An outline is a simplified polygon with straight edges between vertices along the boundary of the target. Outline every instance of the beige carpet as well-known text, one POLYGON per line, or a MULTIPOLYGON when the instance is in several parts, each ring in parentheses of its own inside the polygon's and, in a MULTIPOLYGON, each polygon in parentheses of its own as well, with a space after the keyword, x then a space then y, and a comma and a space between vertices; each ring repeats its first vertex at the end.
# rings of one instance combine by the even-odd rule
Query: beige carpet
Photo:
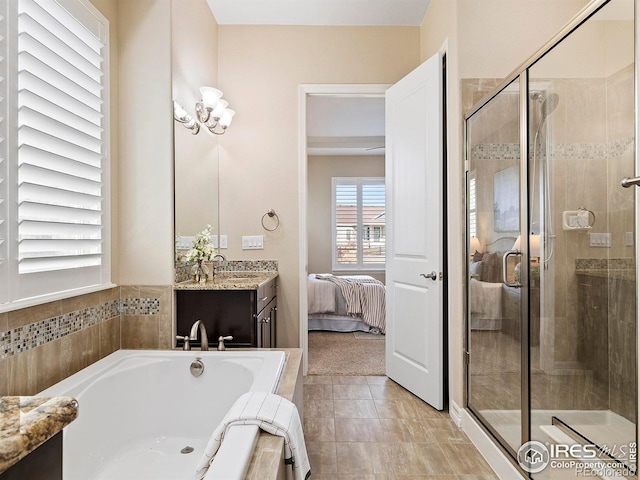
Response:
POLYGON ((308 374, 313 375, 355 375, 360 376, 385 375, 385 336, 358 332, 355 336, 354 333, 320 332, 309 332, 309 367, 308 374))

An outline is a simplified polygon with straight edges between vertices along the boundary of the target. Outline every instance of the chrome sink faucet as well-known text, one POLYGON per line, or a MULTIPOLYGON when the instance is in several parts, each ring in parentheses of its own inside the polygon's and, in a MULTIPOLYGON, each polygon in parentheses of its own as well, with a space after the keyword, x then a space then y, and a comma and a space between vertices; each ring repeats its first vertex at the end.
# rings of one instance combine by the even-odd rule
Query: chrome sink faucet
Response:
POLYGON ((214 255, 212 259, 213 262, 212 267, 212 277, 215 277, 216 271, 216 264, 215 266, 216 261, 219 262, 226 261, 226 257, 223 254, 219 253, 215 255, 214 255))
POLYGON ((200 331, 201 343, 201 351, 208 351, 208 339, 205 325, 201 320, 197 320, 192 326, 189 338, 192 342, 197 340, 198 330, 200 331))

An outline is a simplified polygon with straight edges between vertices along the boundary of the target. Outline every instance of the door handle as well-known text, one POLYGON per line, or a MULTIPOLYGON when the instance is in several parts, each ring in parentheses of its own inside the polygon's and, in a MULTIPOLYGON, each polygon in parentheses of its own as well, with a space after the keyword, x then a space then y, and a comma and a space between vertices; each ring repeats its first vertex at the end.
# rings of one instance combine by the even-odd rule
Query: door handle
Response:
POLYGON ((521 288, 522 284, 516 281, 514 282, 508 282, 507 268, 508 258, 511 256, 521 255, 522 253, 517 250, 510 250, 505 253, 503 257, 503 283, 507 286, 521 288))
POLYGON ((425 278, 430 279, 434 281, 437 279, 437 273, 434 271, 430 272, 432 273, 426 274, 422 273, 419 275, 425 278))
POLYGON ((636 186, 640 186, 640 176, 638 177, 624 177, 621 181, 620 183, 622 187, 627 188, 628 188, 634 185, 636 186))

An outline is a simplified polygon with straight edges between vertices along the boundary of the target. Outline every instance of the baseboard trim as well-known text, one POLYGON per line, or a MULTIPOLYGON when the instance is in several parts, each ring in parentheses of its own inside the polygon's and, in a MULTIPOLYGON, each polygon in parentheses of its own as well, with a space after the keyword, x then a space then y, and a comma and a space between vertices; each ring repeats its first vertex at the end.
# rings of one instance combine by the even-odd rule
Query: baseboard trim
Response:
POLYGON ((461 410, 460 406, 455 403, 455 402, 451 400, 449 406, 449 413, 451 418, 458 428, 462 428, 462 419, 461 410))
POLYGON ((459 415, 460 421, 460 426, 467 435, 496 474, 502 480, 527 480, 506 456, 500 448, 495 444, 493 440, 477 422, 469 412, 465 409, 460 408, 455 402, 450 402, 450 414, 455 423, 456 421, 455 415, 459 415))

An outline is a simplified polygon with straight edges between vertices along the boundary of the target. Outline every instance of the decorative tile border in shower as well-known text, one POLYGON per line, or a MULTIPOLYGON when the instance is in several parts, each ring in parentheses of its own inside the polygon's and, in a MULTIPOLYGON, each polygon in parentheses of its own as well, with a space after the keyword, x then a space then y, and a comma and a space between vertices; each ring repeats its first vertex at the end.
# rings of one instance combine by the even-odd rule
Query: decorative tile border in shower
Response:
POLYGON ((632 150, 634 143, 634 138, 628 138, 624 139, 619 139, 605 144, 595 143, 558 144, 553 144, 552 148, 554 157, 569 159, 596 158, 607 158, 619 156, 627 152, 632 150))
MULTIPOLYGON (((577 143, 555 144, 550 145, 552 156, 567 159, 598 158, 607 158, 619 156, 632 150, 634 143, 634 138, 618 139, 608 143, 577 143)), ((506 143, 500 144, 493 143, 489 144, 478 144, 473 146, 471 153, 473 160, 517 160, 520 156, 520 148, 519 144, 511 143, 506 143)))
POLYGON ((575 266, 576 270, 620 270, 635 269, 635 263, 633 258, 622 258, 600 259, 591 259, 579 258, 575 260, 575 266))
POLYGON ((160 311, 160 298, 125 298, 109 301, 101 304, 43 320, 7 331, 0 332, 0 359, 26 351, 95 325, 120 315, 157 315, 160 311))
POLYGON ((471 158, 475 160, 517 160, 520 156, 520 145, 516 143, 491 143, 489 144, 477 144, 472 147, 471 158))

